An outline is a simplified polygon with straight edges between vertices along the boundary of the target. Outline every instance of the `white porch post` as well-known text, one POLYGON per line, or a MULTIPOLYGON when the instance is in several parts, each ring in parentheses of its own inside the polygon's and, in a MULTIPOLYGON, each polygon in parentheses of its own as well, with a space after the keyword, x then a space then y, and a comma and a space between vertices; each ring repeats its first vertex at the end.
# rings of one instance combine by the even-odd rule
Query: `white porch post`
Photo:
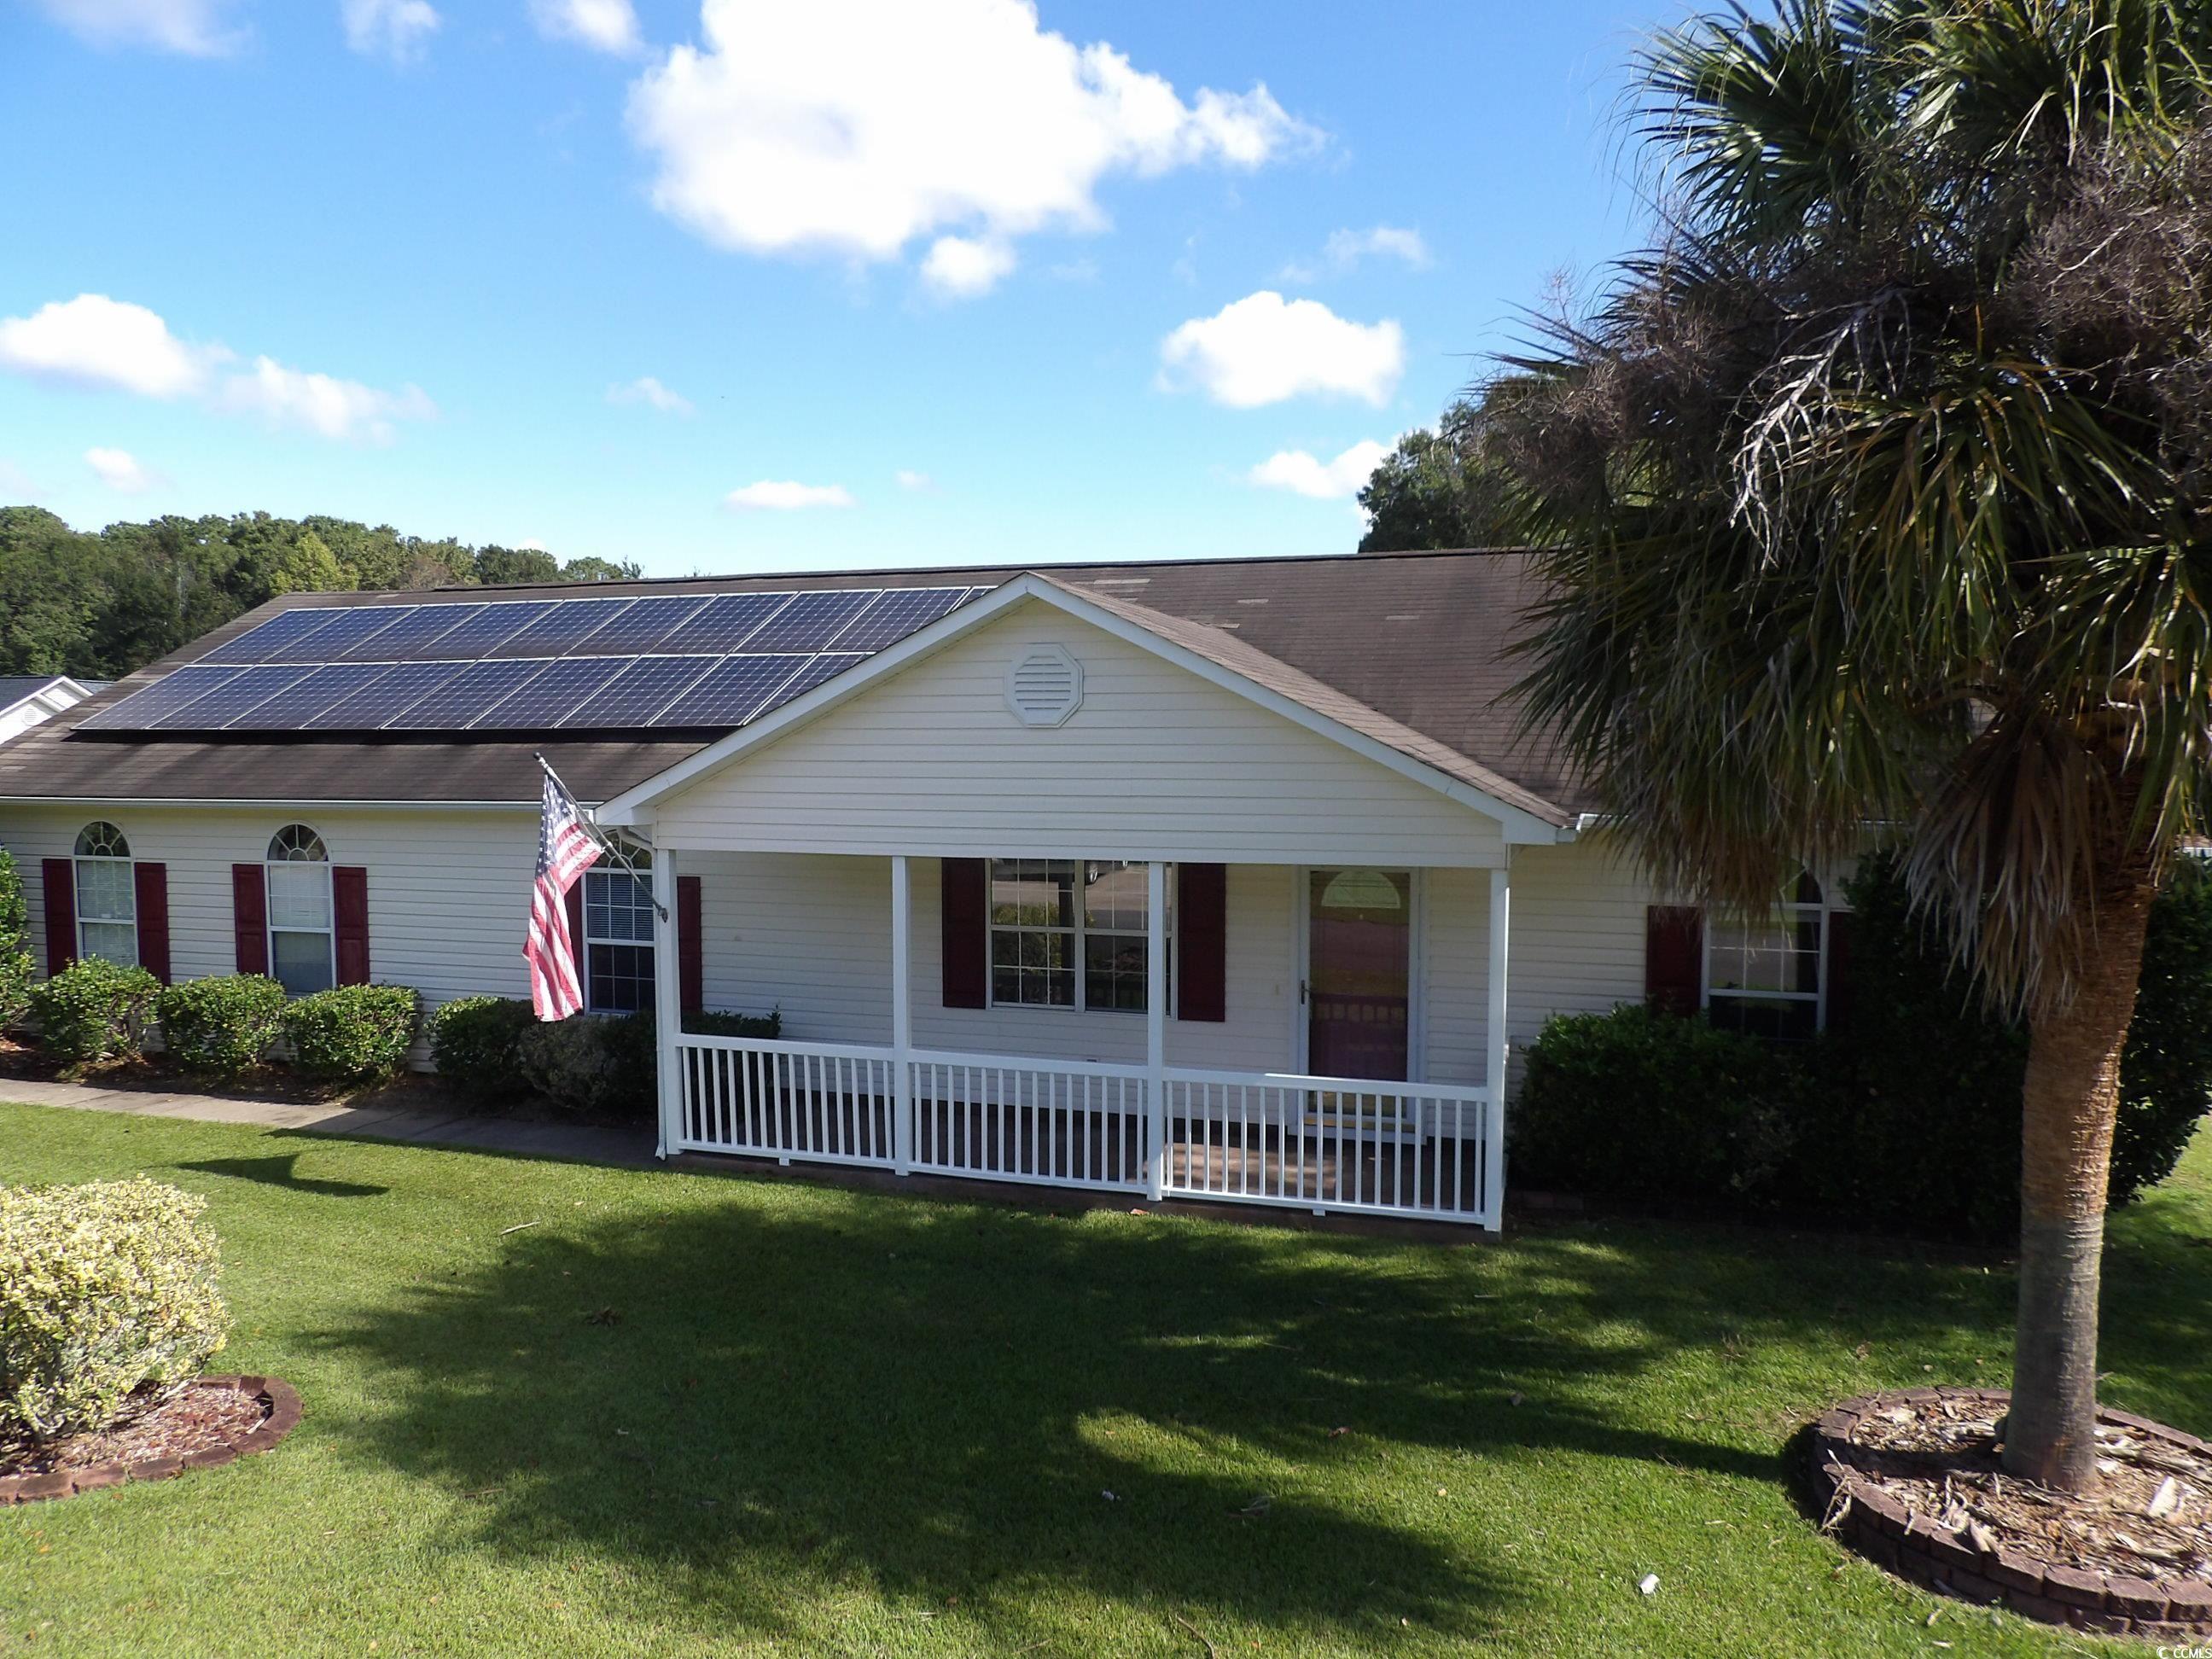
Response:
POLYGON ((1157 860, 1147 864, 1147 1074, 1146 1089, 1151 1146, 1148 1194, 1155 1202, 1163 1197, 1168 1167, 1167 1125, 1164 1041, 1167 1009, 1166 912, 1165 865, 1157 860))
POLYGON ((1504 1118, 1509 1043, 1507 1033, 1510 845, 1506 849, 1508 865, 1491 871, 1489 924, 1488 1010, 1486 1025, 1488 1111, 1486 1115, 1485 1142, 1486 1187, 1483 1224, 1491 1231, 1501 1231, 1504 1183, 1504 1118))
POLYGON ((682 1008, 681 975, 677 921, 677 858, 672 848, 655 847, 650 865, 651 889, 654 902, 654 1006, 656 1027, 659 1139, 656 1156, 665 1158, 675 1153, 682 1137, 684 1084, 680 1046, 682 1008))
POLYGON ((894 1168, 902 1176, 910 1173, 914 1148, 914 1106, 911 1057, 911 889, 909 857, 899 854, 891 858, 891 963, 894 1168))

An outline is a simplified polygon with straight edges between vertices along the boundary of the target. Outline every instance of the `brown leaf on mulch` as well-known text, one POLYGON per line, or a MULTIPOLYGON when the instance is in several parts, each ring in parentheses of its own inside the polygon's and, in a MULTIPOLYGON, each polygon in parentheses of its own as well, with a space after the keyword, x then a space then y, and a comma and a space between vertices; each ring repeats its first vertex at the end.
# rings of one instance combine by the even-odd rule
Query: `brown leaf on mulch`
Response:
POLYGON ((260 1425, 266 1413, 261 1399, 227 1387, 200 1387, 163 1396, 146 1390, 132 1396, 117 1422, 100 1431, 80 1434, 44 1445, 23 1440, 0 1439, 0 1476, 33 1474, 83 1468, 115 1462, 131 1462, 172 1457, 233 1443, 260 1425))

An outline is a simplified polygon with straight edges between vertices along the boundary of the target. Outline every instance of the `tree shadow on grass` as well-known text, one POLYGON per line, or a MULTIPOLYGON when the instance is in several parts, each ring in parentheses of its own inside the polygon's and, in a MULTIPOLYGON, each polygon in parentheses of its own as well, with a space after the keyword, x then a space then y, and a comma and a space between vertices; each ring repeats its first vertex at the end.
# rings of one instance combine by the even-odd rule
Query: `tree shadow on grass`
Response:
POLYGON ((1413 1624, 1462 1640, 1497 1633, 1536 1590, 1474 1511, 1448 1528, 1408 1522, 1404 1450, 1514 1461, 1564 1451, 1781 1485, 1779 1460, 1697 1430, 1662 1431, 1606 1401, 1604 1382, 1634 1379, 1729 1332, 1798 1340, 1844 1308, 1855 1333, 1899 1339, 1951 1317, 1987 1320, 1988 1280, 1924 1273, 1916 1261, 1832 1261, 1800 1244, 1765 1261, 1733 1243, 1680 1244, 1681 1235, 1526 1237, 1509 1249, 1443 1249, 1317 1234, 1094 1218, 790 1189, 700 1201, 694 1198, 635 1222, 565 1224, 514 1235, 496 1266, 421 1285, 329 1340, 403 1382, 392 1415, 334 1427, 364 1455, 469 1495, 482 1505, 478 1544, 530 1555, 582 1548, 650 1574, 660 1598, 726 1632, 821 1638, 824 1606, 856 1590, 892 1607, 959 1606, 1009 1632, 1064 1637, 1067 1608, 1104 1601, 1285 1629, 1346 1644, 1413 1624))
POLYGON ((295 1167, 300 1152, 255 1158, 215 1159, 177 1164, 176 1168, 268 1184, 301 1193, 335 1197, 371 1197, 385 1195, 390 1189, 384 1186, 299 1176, 295 1167))

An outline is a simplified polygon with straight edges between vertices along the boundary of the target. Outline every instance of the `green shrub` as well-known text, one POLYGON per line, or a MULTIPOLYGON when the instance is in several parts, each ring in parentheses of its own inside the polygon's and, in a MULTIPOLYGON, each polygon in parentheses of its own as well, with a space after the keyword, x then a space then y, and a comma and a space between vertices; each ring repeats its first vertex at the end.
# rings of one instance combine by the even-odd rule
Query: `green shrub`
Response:
POLYGON ((200 1219, 206 1201, 193 1194, 142 1179, 70 1187, 0 1187, 0 1433, 22 1434, 41 1441, 107 1425, 135 1389, 187 1382, 225 1343, 230 1317, 218 1291, 219 1242, 200 1219))
POLYGON ((2121 1204, 2170 1175, 2206 1111, 2212 1090, 2212 877, 2200 861, 2188 860, 2151 911, 2136 1011, 2123 1054, 2120 1107, 2113 1153, 2112 1195, 2121 1204))
POLYGON ((162 986, 152 973, 137 966, 123 967, 94 957, 76 962, 30 990, 30 1006, 46 1050, 69 1066, 139 1052, 145 1027, 162 986))
POLYGON ((280 982, 263 975, 244 974, 210 977, 173 986, 161 993, 156 1006, 164 1042, 169 1055, 188 1071, 209 1077, 233 1077, 257 1064, 278 1036, 287 998, 280 982))
POLYGON ((295 1064, 308 1076, 328 1081, 365 1082, 391 1076, 403 1066, 417 1027, 418 995, 411 988, 380 984, 343 986, 299 999, 288 1006, 283 1016, 283 1031, 292 1047, 295 1064))
POLYGON ((20 1018, 27 1007, 33 970, 33 957, 27 947, 27 910, 18 869, 10 854, 0 848, 0 1025, 9 1024, 20 1018))
POLYGON ((1704 1021, 1626 1005, 1606 1015, 1554 1016, 1528 1052, 1518 1097, 1509 1114, 1511 1176, 1518 1186, 1563 1188, 1634 1202, 1700 1208, 1739 1208, 1763 1200, 1786 1142, 1788 1117, 1801 1082, 1788 1059, 1759 1040, 1717 1029, 1704 1021))
POLYGON ((482 995, 459 999, 440 1006, 428 1019, 430 1048, 439 1073, 463 1091, 486 1099, 507 1098, 526 1092, 530 1085, 520 1065, 520 1044, 537 1022, 529 1001, 482 995))
MULTIPOLYGON (((625 1016, 578 1015, 559 1022, 535 1024, 522 1035, 518 1048, 521 1068, 531 1086, 554 1103, 579 1115, 651 1121, 657 1111, 657 1026, 650 1013, 625 1016)), ((694 1034, 775 1038, 781 1033, 780 1010, 764 1016, 702 1010, 684 1016, 684 1030, 694 1034)))

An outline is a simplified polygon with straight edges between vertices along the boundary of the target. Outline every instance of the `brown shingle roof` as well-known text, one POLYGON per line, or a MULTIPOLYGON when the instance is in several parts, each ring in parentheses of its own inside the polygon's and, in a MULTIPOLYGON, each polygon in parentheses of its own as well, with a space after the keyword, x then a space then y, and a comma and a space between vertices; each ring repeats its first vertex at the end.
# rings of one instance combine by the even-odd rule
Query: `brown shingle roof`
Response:
MULTIPOLYGON (((1589 805, 1588 793, 1547 746, 1516 741, 1515 716, 1502 698, 1522 671, 1509 653, 1532 592, 1527 556, 1513 552, 1462 552, 1035 567, 1012 566, 645 580, 593 585, 593 595, 1001 583, 1029 569, 1079 594, 1147 613, 1179 643, 1454 774, 1554 820, 1589 805)), ((534 803, 539 779, 532 750, 541 748, 581 799, 604 800, 699 750, 700 740, 559 738, 530 742, 311 736, 218 741, 76 735, 76 723, 285 608, 371 603, 458 603, 571 589, 468 587, 405 593, 294 595, 254 611, 0 748, 0 798, 534 803)))

